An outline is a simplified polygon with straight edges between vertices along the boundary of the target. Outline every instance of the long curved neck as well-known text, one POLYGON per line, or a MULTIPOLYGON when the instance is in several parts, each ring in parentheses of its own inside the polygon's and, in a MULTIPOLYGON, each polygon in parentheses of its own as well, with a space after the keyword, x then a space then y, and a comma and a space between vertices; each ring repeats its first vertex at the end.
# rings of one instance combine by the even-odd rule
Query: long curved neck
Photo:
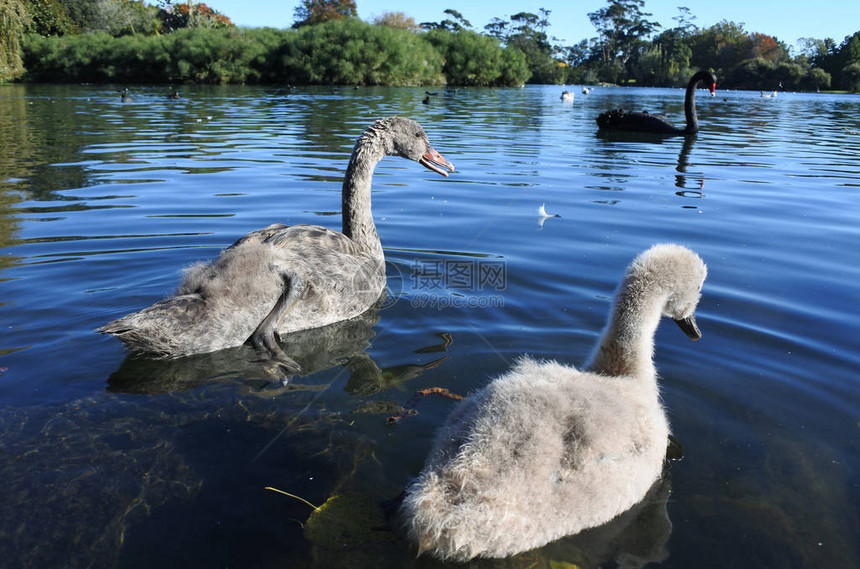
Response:
POLYGON ((617 295, 613 306, 611 318, 591 356, 586 368, 592 371, 610 376, 633 376, 640 380, 656 382, 656 370, 653 363, 654 337, 660 320, 665 297, 657 294, 642 294, 650 287, 640 279, 626 279, 617 295))
POLYGON ((685 132, 689 134, 697 133, 699 129, 699 125, 697 115, 695 103, 695 95, 696 89, 700 80, 698 77, 694 76, 690 81, 687 87, 685 97, 685 109, 686 123, 685 132))
POLYGON ((378 137, 367 131, 358 140, 354 148, 347 168, 342 190, 342 233, 354 241, 357 245, 375 256, 382 257, 382 246, 373 220, 371 208, 371 188, 372 176, 376 165, 386 154, 378 137))

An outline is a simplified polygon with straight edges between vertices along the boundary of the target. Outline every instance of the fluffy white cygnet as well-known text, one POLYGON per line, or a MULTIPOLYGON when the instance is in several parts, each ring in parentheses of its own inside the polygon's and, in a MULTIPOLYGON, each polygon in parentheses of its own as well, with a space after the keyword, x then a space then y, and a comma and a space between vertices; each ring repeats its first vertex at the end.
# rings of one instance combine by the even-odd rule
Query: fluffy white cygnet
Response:
POLYGON ((411 540, 423 551, 443 559, 464 561, 476 557, 504 557, 535 548, 565 536, 605 523, 639 502, 661 474, 670 430, 661 402, 652 358, 654 337, 661 315, 673 318, 692 339, 700 338, 694 315, 707 267, 695 252, 678 245, 661 243, 640 254, 630 266, 618 290, 607 325, 584 371, 555 362, 521 358, 514 368, 458 404, 438 434, 424 469, 409 487, 399 513, 411 540))

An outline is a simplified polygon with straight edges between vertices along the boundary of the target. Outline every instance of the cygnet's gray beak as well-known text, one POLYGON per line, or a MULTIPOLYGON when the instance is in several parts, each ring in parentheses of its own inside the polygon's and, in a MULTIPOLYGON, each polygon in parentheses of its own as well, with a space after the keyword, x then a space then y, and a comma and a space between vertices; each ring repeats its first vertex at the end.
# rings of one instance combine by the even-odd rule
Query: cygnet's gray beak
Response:
POLYGON ((675 321, 684 333, 693 341, 700 339, 702 335, 696 323, 694 315, 689 316, 689 317, 681 319, 675 319, 675 321))
POLYGON ((418 162, 425 167, 446 177, 449 175, 443 168, 448 168, 452 173, 455 169, 454 165, 448 161, 439 153, 433 148, 428 146, 428 149, 418 162))

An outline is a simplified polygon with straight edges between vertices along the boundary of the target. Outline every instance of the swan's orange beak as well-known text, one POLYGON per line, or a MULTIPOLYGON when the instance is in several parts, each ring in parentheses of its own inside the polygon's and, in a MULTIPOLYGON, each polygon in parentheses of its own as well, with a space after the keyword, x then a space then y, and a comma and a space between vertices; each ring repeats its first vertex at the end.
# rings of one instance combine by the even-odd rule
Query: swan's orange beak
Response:
POLYGON ((433 148, 428 146, 427 152, 420 158, 418 162, 425 167, 437 173, 447 177, 448 173, 442 168, 445 168, 453 172, 455 169, 454 165, 448 161, 439 153, 433 148))

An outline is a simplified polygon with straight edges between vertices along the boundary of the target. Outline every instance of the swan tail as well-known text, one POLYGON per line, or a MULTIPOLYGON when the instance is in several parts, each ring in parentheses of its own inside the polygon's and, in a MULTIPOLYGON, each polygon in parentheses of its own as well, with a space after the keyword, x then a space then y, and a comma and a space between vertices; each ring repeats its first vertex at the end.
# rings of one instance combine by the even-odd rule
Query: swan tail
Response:
POLYGON ((163 300, 138 312, 132 313, 107 323, 96 330, 98 333, 112 335, 118 338, 131 350, 164 357, 176 357, 190 352, 179 339, 191 335, 189 331, 200 316, 203 301, 199 295, 182 295, 163 300))

